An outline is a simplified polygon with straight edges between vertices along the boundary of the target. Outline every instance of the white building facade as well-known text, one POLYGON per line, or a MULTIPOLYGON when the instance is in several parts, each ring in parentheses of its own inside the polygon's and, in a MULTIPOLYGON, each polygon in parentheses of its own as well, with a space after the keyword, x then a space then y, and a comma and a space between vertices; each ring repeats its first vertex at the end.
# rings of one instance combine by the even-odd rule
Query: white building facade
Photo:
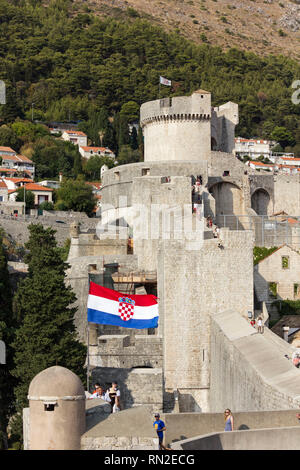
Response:
POLYGON ((265 140, 250 139, 246 139, 238 137, 239 138, 235 138, 235 144, 234 155, 241 157, 248 156, 252 159, 256 159, 261 156, 265 158, 270 158, 272 153, 272 149, 275 143, 271 141, 265 140))
POLYGON ((63 140, 72 142, 74 145, 83 146, 87 146, 87 135, 81 131, 71 130, 65 130, 62 134, 62 138, 63 140))
POLYGON ((113 160, 115 159, 115 155, 109 148, 105 147, 101 147, 83 146, 79 146, 79 151, 84 158, 88 159, 92 156, 96 155, 102 157, 107 157, 113 160))

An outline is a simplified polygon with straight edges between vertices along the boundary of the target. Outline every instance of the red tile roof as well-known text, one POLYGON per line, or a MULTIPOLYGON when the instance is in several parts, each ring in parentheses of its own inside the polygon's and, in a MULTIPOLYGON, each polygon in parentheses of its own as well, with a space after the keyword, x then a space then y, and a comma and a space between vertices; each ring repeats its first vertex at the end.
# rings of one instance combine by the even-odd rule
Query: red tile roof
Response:
POLYGON ((280 157, 280 159, 284 160, 295 161, 299 162, 300 160, 300 158, 294 157, 282 157, 284 156, 280 157))
MULTIPOLYGON (((18 172, 18 170, 13 168, 14 169, 9 169, 0 167, 0 172, 16 173, 18 172)), ((22 171, 24 171, 23 169, 22 171)))
POLYGON ((3 146, 0 146, 0 154, 2 150, 3 151, 7 151, 11 152, 16 153, 12 148, 3 146))
POLYGON ((29 178, 25 178, 11 177, 5 177, 5 179, 11 181, 15 183, 21 182, 25 182, 28 183, 33 182, 33 180, 29 178))
MULTIPOLYGON (((9 174, 17 174, 21 173, 29 175, 29 176, 31 180, 32 173, 28 170, 19 170, 14 168, 12 169, 2 168, 0 165, 0 173, 4 173, 2 172, 9 174)), ((3 177, 7 178, 9 177, 5 176, 3 177)))
POLYGON ((71 130, 67 130, 63 131, 66 132, 68 134, 82 136, 86 136, 86 134, 81 131, 71 130))
POLYGON ((235 138, 235 142, 247 142, 262 143, 268 143, 268 141, 261 140, 251 139, 235 138))
POLYGON ((288 165, 281 164, 277 165, 275 165, 279 168, 286 168, 295 170, 295 169, 297 170, 298 168, 292 165, 288 165))
POLYGON ((5 189, 7 189, 7 186, 4 180, 0 179, 0 188, 5 189))
POLYGON ((53 190, 54 189, 50 188, 40 185, 36 183, 28 183, 25 185, 25 189, 27 190, 34 191, 48 191, 52 192, 53 190))
POLYGON ((101 189, 102 188, 102 184, 99 182, 86 182, 86 184, 93 186, 97 189, 101 189))
MULTIPOLYGON (((53 190, 54 189, 50 188, 34 183, 26 183, 25 186, 25 190, 33 191, 41 191, 52 192, 53 190)), ((10 193, 16 192, 19 188, 18 188, 7 191, 10 193)))
POLYGON ((30 163, 34 163, 32 161, 25 156, 21 155, 16 155, 16 154, 14 155, 2 155, 2 159, 5 160, 9 160, 18 162, 22 161, 30 163))
POLYGON ((249 164, 253 164, 257 166, 265 166, 273 168, 275 166, 272 164, 267 164, 260 162, 254 161, 250 161, 249 164))
POLYGON ((113 153, 109 148, 99 147, 85 146, 81 146, 81 148, 85 151, 90 151, 92 150, 94 152, 100 151, 113 153))

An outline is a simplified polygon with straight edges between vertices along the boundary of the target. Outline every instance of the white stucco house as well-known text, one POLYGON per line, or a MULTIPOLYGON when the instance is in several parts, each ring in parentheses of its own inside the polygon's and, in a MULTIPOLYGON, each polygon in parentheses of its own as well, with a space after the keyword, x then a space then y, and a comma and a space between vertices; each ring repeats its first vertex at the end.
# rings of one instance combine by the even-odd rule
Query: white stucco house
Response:
POLYGON ((7 202, 8 200, 8 188, 4 180, 2 179, 0 179, 0 202, 7 202))
POLYGON ((71 130, 64 130, 61 137, 63 140, 72 142, 74 145, 83 146, 87 146, 87 135, 81 131, 71 130))
MULTIPOLYGON (((0 147, 1 169, 14 170, 18 172, 24 172, 33 177, 35 173, 35 164, 30 159, 23 155, 18 154, 14 153, 12 155, 10 151, 4 152, 0 147)), ((10 150, 14 152, 11 148, 10 150)))
POLYGON ((97 155, 101 157, 107 157, 112 159, 113 160, 115 159, 115 155, 109 148, 105 147, 101 147, 83 146, 79 146, 79 151, 84 158, 88 159, 92 156, 97 155))
POLYGON ((237 137, 235 139, 235 143, 234 154, 241 157, 248 156, 252 159, 256 159, 261 156, 268 158, 272 155, 272 149, 274 146, 275 142, 266 140, 258 139, 248 139, 237 137))
MULTIPOLYGON (((35 198, 35 199, 34 203, 37 208, 41 203, 48 201, 46 202, 53 202, 53 189, 51 188, 45 187, 36 183, 30 182, 28 183, 24 183, 22 186, 23 188, 25 184, 25 191, 30 191, 34 194, 35 198)), ((18 187, 14 188, 16 189, 9 190, 9 200, 14 201, 15 201, 17 193, 18 187)))
POLYGON ((259 262, 254 267, 254 285, 257 298, 261 302, 272 303, 275 299, 290 300, 296 300, 300 299, 300 253, 289 245, 283 245, 271 254, 259 262))

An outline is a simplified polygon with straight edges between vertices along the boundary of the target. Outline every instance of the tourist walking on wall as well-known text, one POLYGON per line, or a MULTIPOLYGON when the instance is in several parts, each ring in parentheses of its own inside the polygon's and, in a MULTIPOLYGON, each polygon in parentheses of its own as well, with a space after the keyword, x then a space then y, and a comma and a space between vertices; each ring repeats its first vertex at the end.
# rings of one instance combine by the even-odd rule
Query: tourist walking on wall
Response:
POLYGON ((234 429, 234 421, 233 416, 230 409, 226 409, 224 413, 225 424, 225 428, 224 431, 233 431, 234 429))
POLYGON ((157 433, 159 440, 159 450, 163 450, 161 449, 167 450, 171 450, 171 449, 164 446, 163 443, 163 433, 166 429, 165 424, 160 418, 159 412, 154 415, 155 419, 153 425, 157 433))
POLYGON ((263 324, 262 319, 263 318, 259 317, 257 323, 258 329, 258 333, 261 333, 262 335, 263 331, 263 324))

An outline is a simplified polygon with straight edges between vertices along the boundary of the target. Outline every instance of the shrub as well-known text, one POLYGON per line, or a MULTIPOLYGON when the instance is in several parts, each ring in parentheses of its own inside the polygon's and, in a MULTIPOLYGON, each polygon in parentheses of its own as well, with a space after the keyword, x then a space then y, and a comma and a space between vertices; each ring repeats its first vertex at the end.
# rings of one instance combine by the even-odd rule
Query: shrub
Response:
POLYGON ((39 207, 41 210, 45 210, 50 211, 54 210, 54 204, 52 202, 48 201, 45 201, 39 205, 39 207))
POLYGON ((267 257, 268 256, 276 250, 277 250, 277 247, 265 248, 267 247, 261 247, 255 246, 253 250, 253 255, 254 259, 253 260, 255 265, 260 261, 267 257))

